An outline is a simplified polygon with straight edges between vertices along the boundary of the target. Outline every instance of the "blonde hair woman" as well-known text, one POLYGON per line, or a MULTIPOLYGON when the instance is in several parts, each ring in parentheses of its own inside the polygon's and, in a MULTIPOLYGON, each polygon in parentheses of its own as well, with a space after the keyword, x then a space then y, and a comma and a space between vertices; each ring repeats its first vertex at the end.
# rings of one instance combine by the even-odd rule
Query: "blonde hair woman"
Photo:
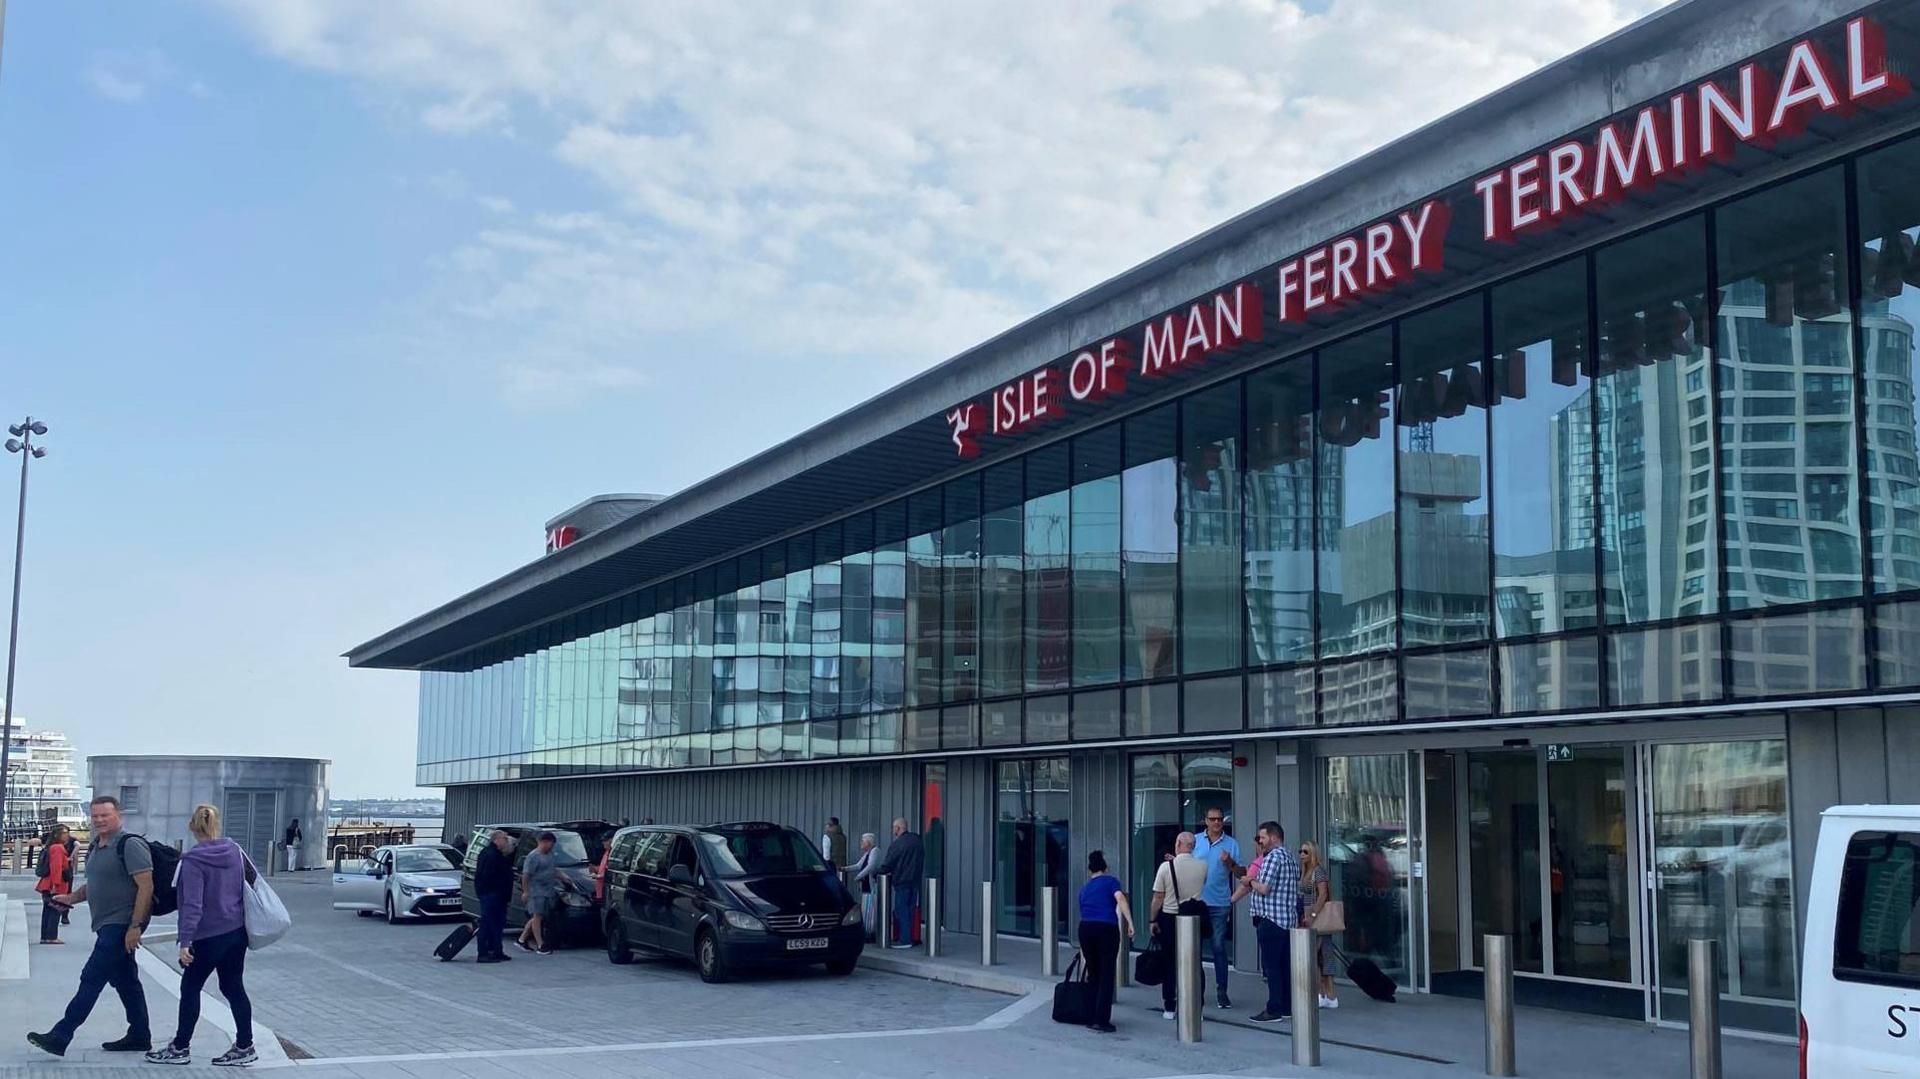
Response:
POLYGON ((251 868, 245 855, 234 842, 221 836, 220 814, 214 806, 202 804, 193 810, 187 826, 197 842, 181 856, 177 885, 179 960, 182 972, 178 1028, 170 1043, 146 1054, 155 1063, 184 1064, 190 1061, 190 1040, 199 1019, 201 993, 209 977, 217 974, 220 991, 230 1006, 237 1030, 234 1045, 211 1063, 222 1066, 248 1065, 256 1060, 251 1023, 251 1006, 242 981, 248 944, 243 904, 251 868))
MULTIPOLYGON (((1300 867, 1300 892, 1303 927, 1311 928, 1317 916, 1331 898, 1329 873, 1316 844, 1311 841, 1303 841, 1298 852, 1300 867)), ((1326 935, 1316 937, 1316 963, 1319 973, 1319 1003, 1322 1008, 1331 1009, 1338 1007, 1338 998, 1334 988, 1329 955, 1329 941, 1326 935)))

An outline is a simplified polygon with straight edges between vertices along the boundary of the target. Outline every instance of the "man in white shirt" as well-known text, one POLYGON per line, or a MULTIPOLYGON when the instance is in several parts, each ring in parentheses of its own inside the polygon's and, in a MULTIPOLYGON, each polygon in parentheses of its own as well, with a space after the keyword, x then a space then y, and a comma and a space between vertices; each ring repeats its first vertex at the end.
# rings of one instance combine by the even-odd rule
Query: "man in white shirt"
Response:
MULTIPOLYGON (((1149 908, 1154 916, 1151 931, 1157 938, 1160 948, 1176 961, 1167 963, 1162 983, 1163 1017, 1170 1020, 1176 1017, 1177 983, 1176 917, 1183 902, 1200 900, 1208 876, 1208 864, 1194 856, 1195 838, 1193 833, 1183 831, 1176 836, 1173 856, 1159 867, 1154 881, 1152 898, 1149 908)), ((1204 933, 1206 920, 1203 914, 1202 925, 1204 933)))

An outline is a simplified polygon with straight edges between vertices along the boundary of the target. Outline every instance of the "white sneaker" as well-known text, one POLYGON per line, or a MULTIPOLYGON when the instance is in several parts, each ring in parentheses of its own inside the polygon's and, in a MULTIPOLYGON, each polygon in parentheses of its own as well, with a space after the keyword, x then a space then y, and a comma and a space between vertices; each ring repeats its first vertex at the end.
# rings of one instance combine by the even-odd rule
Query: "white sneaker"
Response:
POLYGON ((1327 1010, 1337 1009, 1339 1006, 1339 1001, 1337 997, 1320 996, 1318 999, 1320 1008, 1327 1010))
POLYGON ((1163 1010, 1162 1013, 1163 1019, 1168 1020, 1172 1020, 1176 1019, 1176 1012, 1172 1010, 1163 1010))

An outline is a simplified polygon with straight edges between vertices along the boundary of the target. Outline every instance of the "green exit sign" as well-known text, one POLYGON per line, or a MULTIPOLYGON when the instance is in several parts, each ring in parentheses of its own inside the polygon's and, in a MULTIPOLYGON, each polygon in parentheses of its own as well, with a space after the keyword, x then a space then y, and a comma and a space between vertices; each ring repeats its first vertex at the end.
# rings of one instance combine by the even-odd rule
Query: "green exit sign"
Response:
POLYGON ((1563 744, 1549 744, 1546 748, 1548 762, 1559 762, 1572 760, 1573 755, 1573 746, 1563 744))

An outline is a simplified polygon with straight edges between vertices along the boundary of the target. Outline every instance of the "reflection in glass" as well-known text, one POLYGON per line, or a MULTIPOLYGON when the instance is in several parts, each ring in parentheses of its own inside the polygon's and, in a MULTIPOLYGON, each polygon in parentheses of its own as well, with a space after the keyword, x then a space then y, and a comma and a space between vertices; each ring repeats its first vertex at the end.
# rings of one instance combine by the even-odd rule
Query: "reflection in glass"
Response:
POLYGON ((1847 691, 1865 688, 1866 664, 1863 612, 1857 609, 1835 609, 1766 616, 1749 616, 1733 621, 1730 628, 1731 690, 1733 696, 1771 696, 1798 693, 1847 691))
POLYGON ((990 698, 1022 691, 1022 636, 1023 470, 1018 459, 987 469, 982 532, 980 610, 981 636, 981 694, 990 698))
POLYGON ((1025 679, 1028 692, 1065 688, 1071 681, 1071 638, 1070 507, 1068 445, 1063 442, 1034 451, 1026 459, 1026 502, 1024 508, 1025 602, 1025 679))
POLYGON ((1319 356, 1319 417, 1316 426, 1317 444, 1324 448, 1316 482, 1321 513, 1340 523, 1336 536, 1321 535, 1318 544, 1318 639, 1322 657, 1338 657, 1392 648, 1397 644, 1393 445, 1387 436, 1389 394, 1394 387, 1391 327, 1384 327, 1322 350, 1319 356))
POLYGON ((1481 647, 1405 655, 1401 660, 1404 685, 1405 714, 1407 719, 1482 716, 1490 713, 1492 692, 1489 650, 1481 647))
POLYGON ((1399 383, 1394 407, 1400 454, 1398 461, 1403 643, 1409 647, 1484 640, 1489 634, 1486 419, 1487 382, 1481 294, 1475 293, 1402 321, 1399 344, 1399 383))
POLYGON ((1607 648, 1608 700, 1616 706, 1648 705, 1718 699, 1722 692, 1722 654, 1719 625, 1708 623, 1634 631, 1614 631, 1609 635, 1607 648))
POLYGON ((1330 870, 1332 897, 1344 901, 1347 930, 1335 935, 1338 945, 1348 958, 1363 956, 1371 959, 1401 986, 1411 986, 1413 975, 1409 952, 1407 885, 1409 867, 1407 758, 1404 754, 1325 757, 1323 778, 1326 795, 1327 831, 1323 848, 1330 870))
POLYGON ((1176 500, 1176 442, 1177 406, 1165 406, 1128 419, 1125 425, 1126 470, 1122 473, 1122 553, 1126 607, 1124 660, 1126 679, 1167 677, 1177 672, 1176 604, 1179 557, 1176 500))
POLYGON ((1319 717, 1323 725, 1383 723, 1398 719, 1398 661, 1390 656, 1323 664, 1319 668, 1319 717))
POLYGON ((940 653, 942 634, 942 579, 941 548, 942 540, 940 491, 934 490, 910 496, 908 506, 910 536, 906 539, 906 646, 907 704, 911 707, 936 703, 940 698, 940 653))
POLYGON ((1599 642, 1596 637, 1589 635, 1556 638, 1500 645, 1501 712, 1508 714, 1599 708, 1600 704, 1599 642))
POLYGON ((1123 691, 1125 733, 1128 738, 1158 735, 1178 734, 1180 729, 1180 686, 1176 683, 1165 682, 1156 684, 1132 686, 1123 691))
POLYGON ((1072 697, 1072 738, 1077 741, 1118 739, 1122 732, 1121 693, 1117 688, 1076 692, 1072 697))
POLYGON ((1468 754, 1468 823, 1473 930, 1472 941, 1475 966, 1484 966, 1483 935, 1491 933, 1511 936, 1514 970, 1541 973, 1544 969, 1543 924, 1541 905, 1540 812, 1538 762, 1533 750, 1472 752, 1468 754))
POLYGON ((1211 807, 1225 810, 1227 834, 1233 834, 1231 757, 1217 752, 1141 754, 1131 758, 1131 794, 1127 892, 1135 910, 1136 947, 1146 947, 1150 938, 1150 918, 1144 914, 1151 901, 1153 879, 1164 856, 1173 853, 1175 837, 1183 830, 1198 834, 1205 829, 1204 815, 1211 807))
POLYGON ((1879 686, 1886 688, 1902 688, 1920 685, 1920 601, 1881 604, 1875 613, 1876 635, 1876 662, 1879 686))
POLYGON ((1192 675, 1241 665, 1241 560, 1240 451, 1241 397, 1239 381, 1231 381, 1196 393, 1181 402, 1182 447, 1179 491, 1182 670, 1192 675))
MULTIPOLYGON (((1920 173, 1920 139, 1912 138, 1861 159, 1858 166, 1859 233, 1865 244, 1860 265, 1869 501, 1874 588, 1882 593, 1920 589, 1920 456, 1915 455, 1920 432, 1916 417, 1915 387, 1920 384, 1920 355, 1914 348, 1915 327, 1920 324, 1920 191, 1913 178, 1920 173)), ((1909 677, 1897 684, 1914 684, 1909 677)))
MULTIPOLYGON (((1316 519, 1328 536, 1338 535, 1338 520, 1321 512, 1313 481, 1314 434, 1312 404, 1313 361, 1308 357, 1269 367, 1250 376, 1247 383, 1248 436, 1246 486, 1246 537, 1244 577, 1249 663, 1262 664, 1310 659, 1313 652, 1311 598, 1313 591, 1313 556, 1316 519)), ((1337 462, 1339 450, 1320 446, 1322 457, 1337 462)))
POLYGON ((1253 729, 1271 729, 1310 725, 1314 722, 1315 700, 1315 669, 1303 666, 1288 669, 1257 673, 1249 676, 1247 695, 1248 724, 1253 729))
POLYGON ((1587 281, 1585 261, 1575 258, 1492 290, 1493 437, 1494 622, 1499 637, 1529 636, 1595 626, 1597 618, 1591 381, 1591 356, 1587 344, 1587 281))
POLYGON ((1719 301, 1719 391, 1728 583, 1727 608, 1733 610, 1856 596, 1862 591, 1855 449, 1852 329, 1849 315, 1843 173, 1837 167, 1736 200, 1716 212, 1719 301))
POLYGON ((1631 902, 1627 856, 1625 757, 1620 748, 1583 746, 1574 750, 1572 758, 1547 763, 1549 886, 1555 975, 1622 982, 1631 978, 1631 902))
POLYGON ((976 473, 945 485, 944 528, 941 543, 942 567, 942 700, 965 700, 978 696, 980 632, 979 607, 981 476, 976 473))
MULTIPOLYGON (((1704 300, 1706 265, 1704 217, 1695 216, 1601 248, 1595 257, 1601 333, 1596 381, 1605 611, 1608 622, 1630 623, 1709 613, 1717 610, 1717 538, 1715 533, 1713 447, 1704 300)), ((1672 672, 1648 671, 1649 680, 1672 679, 1672 672)), ((1666 657, 1650 652, 1646 660, 1658 664, 1666 657)))
POLYGON ((1182 729, 1188 733, 1239 731, 1242 727, 1243 699, 1242 679, 1238 674, 1212 678, 1191 680, 1183 684, 1183 706, 1182 729))
POLYGON ((1787 1033, 1793 1032, 1795 975, 1792 852, 1787 816, 1787 752, 1783 740, 1655 745, 1652 760, 1652 821, 1658 889, 1656 915, 1661 1018, 1684 1020, 1687 1014, 1687 940, 1707 936, 1722 941, 1722 1018, 1727 1025, 1787 1033))
MULTIPOLYGON (((997 762, 995 790, 995 842, 996 924, 1000 931, 1023 935, 1037 935, 1037 912, 1040 908, 1040 888, 1054 887, 1058 896, 1070 896, 1067 859, 1070 844, 1070 772, 1067 757, 997 762)), ((1056 904, 1060 935, 1065 938, 1069 904, 1063 900, 1056 904)))
POLYGON ((1073 679, 1075 686, 1119 681, 1121 671, 1120 506, 1121 492, 1121 425, 1112 424, 1073 439, 1073 487, 1071 493, 1073 679))

